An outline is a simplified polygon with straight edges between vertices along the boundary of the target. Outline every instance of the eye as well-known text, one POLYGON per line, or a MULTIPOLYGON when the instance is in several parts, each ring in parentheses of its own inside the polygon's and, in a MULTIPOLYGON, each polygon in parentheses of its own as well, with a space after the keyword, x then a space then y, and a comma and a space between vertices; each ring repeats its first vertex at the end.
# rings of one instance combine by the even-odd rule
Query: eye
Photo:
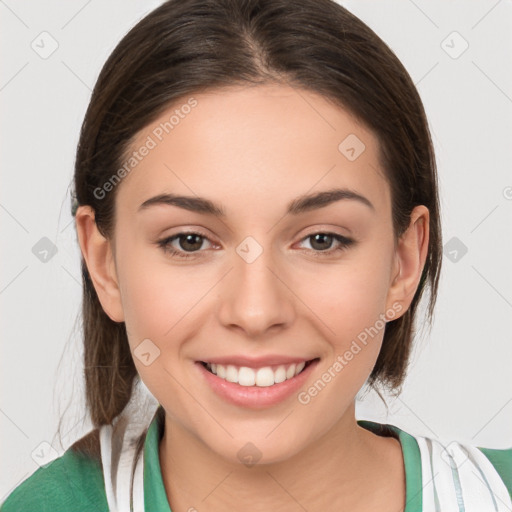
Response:
MULTIPOLYGON (((200 250, 205 240, 211 241, 204 235, 197 232, 182 232, 158 241, 157 244, 166 253, 173 257, 185 259, 195 257, 197 253, 204 252, 200 250), (176 241, 177 245, 173 245, 176 241)), ((354 240, 335 233, 325 232, 319 232, 308 235, 300 241, 303 242, 312 239, 311 249, 315 257, 329 256, 336 252, 345 250, 350 246, 354 244, 354 240), (332 248, 333 243, 337 244, 332 248)))
POLYGON ((317 257, 329 256, 336 252, 345 250, 356 242, 352 239, 335 233, 325 232, 319 232, 308 235, 301 241, 306 241, 311 239, 314 241, 310 244, 312 248, 314 256, 317 257), (333 249, 332 247, 333 241, 337 243, 333 249))
POLYGON ((209 240, 208 238, 200 233, 194 232, 182 232, 157 242, 158 246, 162 248, 167 253, 178 258, 188 258, 195 257, 195 252, 200 252, 199 250, 202 246, 204 240, 209 240), (177 241, 178 248, 170 244, 177 241))

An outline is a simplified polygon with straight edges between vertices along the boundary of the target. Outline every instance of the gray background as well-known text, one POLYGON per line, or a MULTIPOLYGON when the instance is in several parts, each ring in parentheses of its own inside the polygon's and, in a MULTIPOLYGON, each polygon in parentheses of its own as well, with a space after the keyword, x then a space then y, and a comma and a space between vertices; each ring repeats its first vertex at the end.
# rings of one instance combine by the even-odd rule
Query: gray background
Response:
MULTIPOLYGON (((512 181, 511 170, 512 110, 512 1, 424 0, 351 1, 341 2, 379 34, 401 59, 418 87, 426 109, 436 149, 440 180, 445 253, 436 317, 432 331, 419 331, 403 395, 389 402, 389 413, 373 391, 357 403, 357 417, 390 423, 415 434, 497 448, 512 447, 511 314, 512 305, 511 238, 512 181)), ((103 63, 125 32, 161 1, 26 1, 0 0, 2 68, 0 87, 2 154, 0 200, 1 257, 0 292, 2 341, 0 364, 1 387, 0 404, 1 459, 0 500, 43 462, 61 454, 69 445, 91 429, 84 417, 79 311, 81 295, 80 254, 69 206, 69 191, 79 130, 94 83, 103 63), (55 434, 61 415, 63 436, 61 444, 55 434), (55 244, 56 254, 42 252, 55 244), (40 55, 51 50, 53 45, 59 45, 51 55, 40 55)))

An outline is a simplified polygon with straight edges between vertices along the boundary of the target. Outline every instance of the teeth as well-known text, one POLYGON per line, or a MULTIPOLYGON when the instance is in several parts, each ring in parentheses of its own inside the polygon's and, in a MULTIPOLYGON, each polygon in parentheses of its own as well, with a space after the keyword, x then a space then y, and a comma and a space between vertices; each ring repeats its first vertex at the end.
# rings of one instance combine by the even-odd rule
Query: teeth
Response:
POLYGON ((280 383, 285 381, 286 379, 286 370, 284 366, 279 366, 274 373, 274 383, 280 383))
MULTIPOLYGON (((238 378, 232 382, 237 382, 243 386, 255 386, 256 377, 257 373, 250 368, 246 367, 242 367, 238 370, 234 367, 233 367, 236 373, 238 378)), ((258 374, 260 371, 258 369, 258 374)))
POLYGON ((219 364, 217 364, 217 376, 221 378, 226 379, 226 368, 223 366, 219 364))
POLYGON ((234 383, 238 382, 239 375, 237 374, 239 373, 236 367, 232 365, 228 365, 226 368, 226 374, 225 379, 229 382, 234 382, 234 383))
POLYGON ((306 363, 302 362, 297 364, 294 363, 288 366, 281 365, 274 370, 270 367, 264 367, 254 370, 248 367, 237 367, 233 365, 226 365, 207 363, 206 367, 213 373, 229 382, 237 383, 243 386, 251 386, 266 387, 289 380, 300 373, 304 368, 306 363))
POLYGON ((261 368, 256 372, 252 371, 253 375, 255 373, 255 385, 262 387, 273 385, 275 382, 275 377, 274 373, 271 368, 267 367, 261 368))

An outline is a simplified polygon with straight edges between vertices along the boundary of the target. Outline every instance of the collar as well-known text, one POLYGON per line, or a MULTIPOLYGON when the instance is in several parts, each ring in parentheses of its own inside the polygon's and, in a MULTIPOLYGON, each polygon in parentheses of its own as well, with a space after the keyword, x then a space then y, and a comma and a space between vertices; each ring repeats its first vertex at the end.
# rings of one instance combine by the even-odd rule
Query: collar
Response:
POLYGON ((144 507, 146 511, 158 510, 160 512, 171 512, 166 493, 163 481, 159 459, 159 444, 164 432, 165 411, 160 404, 149 426, 144 445, 144 470, 143 474, 144 486, 144 507))
MULTIPOLYGON (((164 432, 165 411, 160 404, 148 428, 144 446, 144 496, 145 510, 149 511, 156 510, 160 512, 171 512, 162 478, 159 456, 159 444, 164 432)), ((406 478, 406 507, 404 512, 415 512, 422 509, 421 458, 419 447, 415 438, 394 425, 382 424, 366 420, 357 420, 358 425, 378 435, 385 436, 392 436, 398 439, 401 445, 403 454, 406 478)))
POLYGON ((358 425, 378 435, 394 437, 399 440, 402 450, 402 454, 404 462, 406 486, 406 504, 404 512, 415 512, 423 509, 422 506, 423 501, 422 488, 421 454, 418 443, 415 438, 395 425, 383 424, 367 420, 357 420, 358 425))

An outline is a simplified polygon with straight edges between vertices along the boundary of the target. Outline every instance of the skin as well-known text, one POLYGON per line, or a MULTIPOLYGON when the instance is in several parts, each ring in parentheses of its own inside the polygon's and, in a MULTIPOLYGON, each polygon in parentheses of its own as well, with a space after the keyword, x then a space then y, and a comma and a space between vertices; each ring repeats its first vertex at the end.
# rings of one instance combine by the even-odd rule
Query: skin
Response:
MULTIPOLYGON (((257 410, 231 405, 213 392, 199 377, 194 362, 216 356, 282 354, 321 359, 304 390, 325 372, 361 332, 394 306, 404 314, 413 299, 427 255, 429 214, 427 208, 419 205, 412 211, 409 229, 396 241, 393 233, 390 190, 379 161, 377 138, 351 115, 318 94, 281 85, 228 88, 195 95, 198 105, 117 185, 115 239, 107 240, 98 232, 90 206, 79 207, 76 218, 80 246, 104 311, 116 322, 125 322, 132 351, 148 337, 161 353, 148 367, 135 356, 134 361, 142 380, 166 411, 165 434, 158 448, 164 484, 172 510, 238 510, 263 511, 376 510, 397 512, 405 508, 405 477, 401 447, 396 439, 377 436, 356 424, 355 397, 374 366, 382 344, 383 328, 307 406, 298 402, 296 394, 276 405, 257 410), (346 199, 299 215, 285 215, 286 205, 300 195, 339 187, 356 191, 372 202, 374 210, 355 200, 346 199), (167 205, 158 205, 138 213, 140 203, 163 192, 204 197, 222 205, 227 214, 225 220, 167 205), (188 260, 181 260, 158 247, 157 241, 187 230, 199 231, 207 237, 188 260), (355 134, 367 147, 355 161, 349 161, 337 148, 349 134, 355 134), (235 250, 248 235, 261 245, 263 253, 249 265, 235 250), (263 454, 258 463, 250 468, 241 463, 236 453, 249 441, 263 454), (354 239, 355 243, 338 252, 336 240, 315 245, 315 233, 335 233, 354 239), (324 247, 331 255, 314 257, 324 247)), ((169 119, 175 105, 137 136, 132 149, 138 149, 159 123, 169 119)), ((183 238, 172 241, 172 248, 189 254, 193 251, 183 238)))

